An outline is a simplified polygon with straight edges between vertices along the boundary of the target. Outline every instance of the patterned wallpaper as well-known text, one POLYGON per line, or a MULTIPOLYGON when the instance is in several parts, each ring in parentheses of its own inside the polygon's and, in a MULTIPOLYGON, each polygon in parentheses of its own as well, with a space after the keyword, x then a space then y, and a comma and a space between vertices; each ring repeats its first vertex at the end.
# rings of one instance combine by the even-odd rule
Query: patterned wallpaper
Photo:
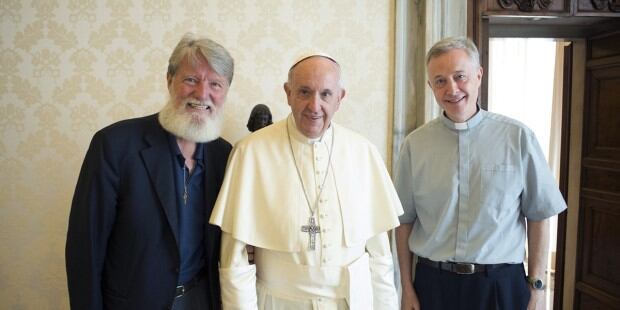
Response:
POLYGON ((168 56, 181 35, 187 31, 200 32, 208 35, 229 49, 236 61, 235 77, 227 101, 224 137, 234 142, 248 133, 245 124, 253 106, 261 102, 270 106, 276 120, 285 117, 289 111, 282 88, 288 67, 298 53, 311 47, 317 47, 338 59, 342 65, 348 93, 335 121, 364 134, 376 145, 385 159, 389 158, 392 110, 394 1, 320 0, 297 1, 281 0, 242 1, 238 0, 48 0, 42 1, 0 0, 0 309, 68 309, 64 263, 64 245, 69 207, 78 172, 89 141, 96 130, 117 120, 150 114, 160 110, 166 97, 165 75, 168 56))

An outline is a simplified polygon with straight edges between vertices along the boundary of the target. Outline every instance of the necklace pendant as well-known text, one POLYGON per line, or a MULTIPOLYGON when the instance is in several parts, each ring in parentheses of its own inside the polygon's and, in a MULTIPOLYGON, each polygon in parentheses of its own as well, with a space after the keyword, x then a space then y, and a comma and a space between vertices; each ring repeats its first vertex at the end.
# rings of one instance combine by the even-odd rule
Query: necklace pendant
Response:
POLYGON ((188 186, 189 178, 191 174, 189 171, 189 167, 188 169, 187 166, 184 166, 183 169, 183 187, 184 185, 183 192, 183 200, 184 206, 187 206, 187 202, 189 194, 188 193, 188 186))
POLYGON ((307 232, 309 236, 309 250, 315 250, 316 237, 317 236, 315 235, 320 233, 320 226, 316 225, 314 216, 310 216, 308 221, 308 225, 302 225, 301 227, 301 231, 303 232, 307 232))

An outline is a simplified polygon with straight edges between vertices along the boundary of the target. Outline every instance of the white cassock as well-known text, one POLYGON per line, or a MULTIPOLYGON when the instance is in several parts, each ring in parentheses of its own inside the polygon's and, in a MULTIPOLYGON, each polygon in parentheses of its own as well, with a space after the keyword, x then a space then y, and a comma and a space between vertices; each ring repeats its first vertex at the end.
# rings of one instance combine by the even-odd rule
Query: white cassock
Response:
POLYGON ((230 157, 225 177, 210 222, 222 228, 222 240, 220 274, 223 307, 227 309, 398 309, 398 299, 393 279, 393 264, 387 231, 399 225, 398 216, 404 212, 384 164, 374 146, 358 134, 333 123, 321 139, 308 139, 297 130, 291 115, 286 119, 258 131, 237 143, 230 157), (308 200, 320 230, 315 236, 315 249, 309 249, 310 233, 302 231, 302 226, 308 225, 311 214, 308 200), (246 244, 255 246, 255 265, 249 265, 247 257, 246 244), (293 151, 303 186, 293 159, 293 151), (330 150, 334 141, 330 165, 330 150))

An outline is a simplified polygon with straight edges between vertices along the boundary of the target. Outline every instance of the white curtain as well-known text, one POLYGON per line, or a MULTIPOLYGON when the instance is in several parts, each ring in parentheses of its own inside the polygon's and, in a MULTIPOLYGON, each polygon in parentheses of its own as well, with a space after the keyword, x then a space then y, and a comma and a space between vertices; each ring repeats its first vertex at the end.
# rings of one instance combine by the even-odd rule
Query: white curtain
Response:
POLYGON ((553 97, 550 128, 549 153, 548 161, 556 180, 559 180, 560 158, 561 137, 563 90, 564 48, 571 43, 559 40, 556 43, 556 51, 554 76, 553 97))
POLYGON ((550 128, 553 106, 556 47, 556 42, 551 39, 499 38, 490 38, 488 82, 489 86, 488 107, 489 111, 506 115, 522 122, 534 131, 549 163, 550 128))

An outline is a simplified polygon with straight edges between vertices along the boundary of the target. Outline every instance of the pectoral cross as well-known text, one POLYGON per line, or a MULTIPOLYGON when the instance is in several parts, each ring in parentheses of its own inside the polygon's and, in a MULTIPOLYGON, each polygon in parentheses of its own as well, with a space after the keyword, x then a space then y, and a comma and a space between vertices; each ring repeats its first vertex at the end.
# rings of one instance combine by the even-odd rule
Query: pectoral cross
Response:
POLYGON ((315 220, 313 216, 311 216, 308 221, 308 225, 302 225, 301 230, 303 232, 307 232, 309 235, 309 250, 314 250, 315 248, 316 234, 320 233, 320 228, 319 226, 315 224, 315 220))

